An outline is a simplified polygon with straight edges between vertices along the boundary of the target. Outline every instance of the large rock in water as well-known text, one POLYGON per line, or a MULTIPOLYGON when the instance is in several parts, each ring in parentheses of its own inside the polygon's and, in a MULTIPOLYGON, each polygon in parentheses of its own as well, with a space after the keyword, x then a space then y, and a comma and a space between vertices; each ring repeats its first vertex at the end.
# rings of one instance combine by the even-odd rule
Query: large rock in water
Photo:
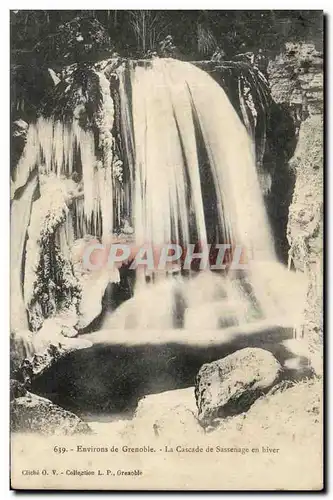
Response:
POLYGON ((65 435, 88 434, 92 431, 87 424, 74 414, 65 410, 46 399, 33 394, 28 393, 24 396, 18 397, 11 402, 11 432, 22 432, 39 433, 45 435, 65 435))
POLYGON ((196 378, 195 394, 198 410, 198 418, 203 428, 211 425, 216 418, 222 418, 240 413, 247 410, 256 399, 271 387, 278 379, 281 369, 281 365, 270 352, 260 348, 244 348, 224 358, 202 366, 196 378))

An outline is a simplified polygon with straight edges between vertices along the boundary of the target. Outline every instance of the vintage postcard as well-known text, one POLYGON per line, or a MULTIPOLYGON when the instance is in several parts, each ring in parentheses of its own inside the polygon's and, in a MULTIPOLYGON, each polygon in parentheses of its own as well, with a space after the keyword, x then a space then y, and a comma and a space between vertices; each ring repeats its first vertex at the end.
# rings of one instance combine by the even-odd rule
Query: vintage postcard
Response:
POLYGON ((242 490, 323 490, 323 108, 324 52, 322 11, 234 10, 11 10, 11 322, 10 335, 11 487, 15 490, 242 490))

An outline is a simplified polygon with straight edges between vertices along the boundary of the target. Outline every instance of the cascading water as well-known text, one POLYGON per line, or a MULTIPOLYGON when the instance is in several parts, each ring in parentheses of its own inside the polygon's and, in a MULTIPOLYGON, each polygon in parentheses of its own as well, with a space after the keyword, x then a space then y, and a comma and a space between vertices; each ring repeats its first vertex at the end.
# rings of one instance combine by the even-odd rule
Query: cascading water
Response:
POLYGON ((193 237, 203 245, 208 242, 200 172, 202 156, 198 146, 200 134, 208 160, 217 206, 216 236, 220 243, 236 244, 252 254, 254 265, 248 269, 245 280, 250 286, 247 291, 255 297, 257 311, 253 311, 253 297, 249 299, 243 280, 214 274, 208 271, 202 272, 200 278, 194 272, 190 278, 170 277, 156 273, 149 283, 142 279, 138 280, 133 298, 107 317, 102 328, 169 328, 177 324, 177 305, 180 297, 184 308, 182 326, 212 328, 237 324, 257 317, 276 316, 285 313, 285 302, 271 285, 267 296, 268 276, 275 272, 274 280, 286 280, 286 274, 276 261, 271 234, 257 175, 252 142, 225 93, 207 74, 191 64, 168 59, 157 59, 143 65, 131 63, 127 71, 131 86, 132 110, 128 108, 128 100, 125 94, 124 69, 120 69, 123 130, 127 130, 126 147, 134 164, 133 186, 130 191, 134 193, 134 230, 137 246, 147 242, 154 246, 173 241, 186 247, 193 237), (198 287, 202 292, 198 301, 198 287), (132 111, 132 126, 129 119, 132 111))
MULTIPOLYGON (((198 243, 201 247, 209 243, 223 243, 242 247, 251 258, 247 271, 216 273, 208 270, 183 272, 178 267, 175 273, 156 271, 148 274, 137 269, 133 296, 114 310, 107 311, 100 326, 104 329, 123 328, 223 328, 258 319, 276 318, 289 312, 285 289, 280 283, 292 278, 277 262, 258 178, 252 141, 224 91, 209 75, 192 64, 169 59, 155 59, 149 61, 123 63, 116 71, 118 82, 119 109, 115 109, 109 82, 102 71, 95 72, 101 98, 94 116, 93 126, 81 126, 83 104, 76 106, 70 119, 62 120, 54 116, 40 118, 29 129, 25 150, 17 167, 13 186, 16 193, 28 184, 31 172, 37 167, 40 176, 58 178, 59 189, 40 190, 39 206, 32 209, 26 257, 21 245, 21 260, 30 262, 31 274, 25 281, 25 302, 28 310, 33 301, 35 281, 33 275, 37 273, 39 232, 35 230, 41 217, 52 214, 50 198, 55 195, 61 214, 68 214, 54 228, 56 242, 65 258, 69 258, 71 247, 89 235, 107 243, 114 241, 115 232, 129 225, 133 226, 135 247, 147 244, 157 247, 164 244, 177 243, 186 249, 189 243, 198 243)), ((118 277, 107 274, 95 276, 102 284, 96 296, 99 301, 108 282, 118 282, 118 277)), ((92 306, 94 314, 85 314, 84 327, 89 324, 100 309, 92 306)), ((84 291, 85 303, 90 304, 84 291)))

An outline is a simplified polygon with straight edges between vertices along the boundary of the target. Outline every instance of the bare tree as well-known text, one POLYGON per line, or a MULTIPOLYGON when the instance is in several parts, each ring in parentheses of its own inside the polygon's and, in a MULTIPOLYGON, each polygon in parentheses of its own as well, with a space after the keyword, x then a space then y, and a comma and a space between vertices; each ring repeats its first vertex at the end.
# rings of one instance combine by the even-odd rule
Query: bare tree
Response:
POLYGON ((130 23, 134 31, 137 41, 138 47, 144 54, 149 50, 153 50, 156 48, 156 44, 160 41, 162 35, 169 26, 159 12, 147 10, 130 11, 130 23))

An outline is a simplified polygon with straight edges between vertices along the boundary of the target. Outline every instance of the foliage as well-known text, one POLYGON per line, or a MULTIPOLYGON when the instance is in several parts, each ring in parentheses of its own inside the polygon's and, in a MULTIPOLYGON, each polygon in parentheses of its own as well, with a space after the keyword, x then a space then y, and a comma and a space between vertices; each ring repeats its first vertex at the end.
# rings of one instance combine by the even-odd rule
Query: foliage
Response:
POLYGON ((106 10, 94 11, 89 10, 75 11, 20 10, 11 12, 12 60, 32 59, 42 65, 92 59, 101 51, 107 50, 111 52, 115 50, 125 57, 136 57, 158 48, 158 45, 169 33, 185 58, 191 59, 213 54, 217 47, 222 48, 229 58, 240 52, 262 49, 269 50, 278 49, 287 40, 311 38, 318 41, 322 36, 322 11, 289 11, 257 10, 241 11, 226 10, 216 11, 146 10, 110 11, 106 10))
POLYGON ((139 58, 152 56, 157 54, 164 57, 175 57, 187 60, 209 59, 214 55, 215 60, 231 60, 239 53, 251 51, 257 53, 260 49, 266 53, 279 50, 286 41, 309 39, 313 41, 322 41, 323 20, 321 11, 275 11, 271 10, 255 11, 228 11, 134 10, 16 10, 11 12, 11 60, 12 116, 13 120, 20 118, 29 121, 34 117, 41 101, 48 98, 53 85, 47 68, 52 68, 55 72, 72 63, 81 64, 94 62, 118 53, 123 57, 139 58))
POLYGON ((85 129, 91 127, 94 121, 94 114, 101 104, 102 96, 99 83, 98 75, 89 67, 85 63, 78 65, 75 64, 68 68, 64 79, 50 92, 43 98, 40 104, 40 112, 46 116, 53 116, 58 119, 72 119, 74 110, 76 110, 80 126, 85 129), (80 109, 85 111, 80 113, 80 109))
POLYGON ((166 37, 159 42, 158 53, 161 57, 176 57, 177 55, 177 49, 175 45, 174 44, 173 39, 171 35, 167 35, 166 37))
POLYGON ((36 280, 34 284, 34 294, 29 307, 29 319, 33 330, 38 330, 42 325, 45 319, 59 312, 69 308, 74 304, 77 308, 81 295, 81 290, 72 268, 70 261, 64 257, 55 242, 55 230, 63 221, 65 216, 64 212, 60 217, 48 212, 41 232, 40 245, 40 258, 36 273, 36 280))
POLYGON ((198 53, 205 57, 213 53, 217 46, 217 42, 211 30, 200 23, 198 23, 197 28, 198 53))
POLYGON ((109 34, 103 25, 88 11, 13 11, 11 16, 12 40, 12 56, 16 62, 31 57, 36 63, 51 64, 59 63, 63 65, 67 63, 93 60, 97 51, 106 49, 112 51, 112 44, 109 34))

